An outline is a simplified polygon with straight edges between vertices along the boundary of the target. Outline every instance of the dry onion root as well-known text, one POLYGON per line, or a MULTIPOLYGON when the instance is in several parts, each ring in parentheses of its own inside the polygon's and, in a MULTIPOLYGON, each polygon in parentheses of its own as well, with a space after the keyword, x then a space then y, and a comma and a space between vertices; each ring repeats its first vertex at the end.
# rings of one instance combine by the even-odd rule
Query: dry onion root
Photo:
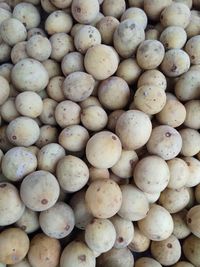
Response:
POLYGON ((200 4, 198 0, 29 0, 1 0, 0 5, 0 267, 134 267, 159 267, 163 266, 184 267, 200 266, 200 74, 200 4))

